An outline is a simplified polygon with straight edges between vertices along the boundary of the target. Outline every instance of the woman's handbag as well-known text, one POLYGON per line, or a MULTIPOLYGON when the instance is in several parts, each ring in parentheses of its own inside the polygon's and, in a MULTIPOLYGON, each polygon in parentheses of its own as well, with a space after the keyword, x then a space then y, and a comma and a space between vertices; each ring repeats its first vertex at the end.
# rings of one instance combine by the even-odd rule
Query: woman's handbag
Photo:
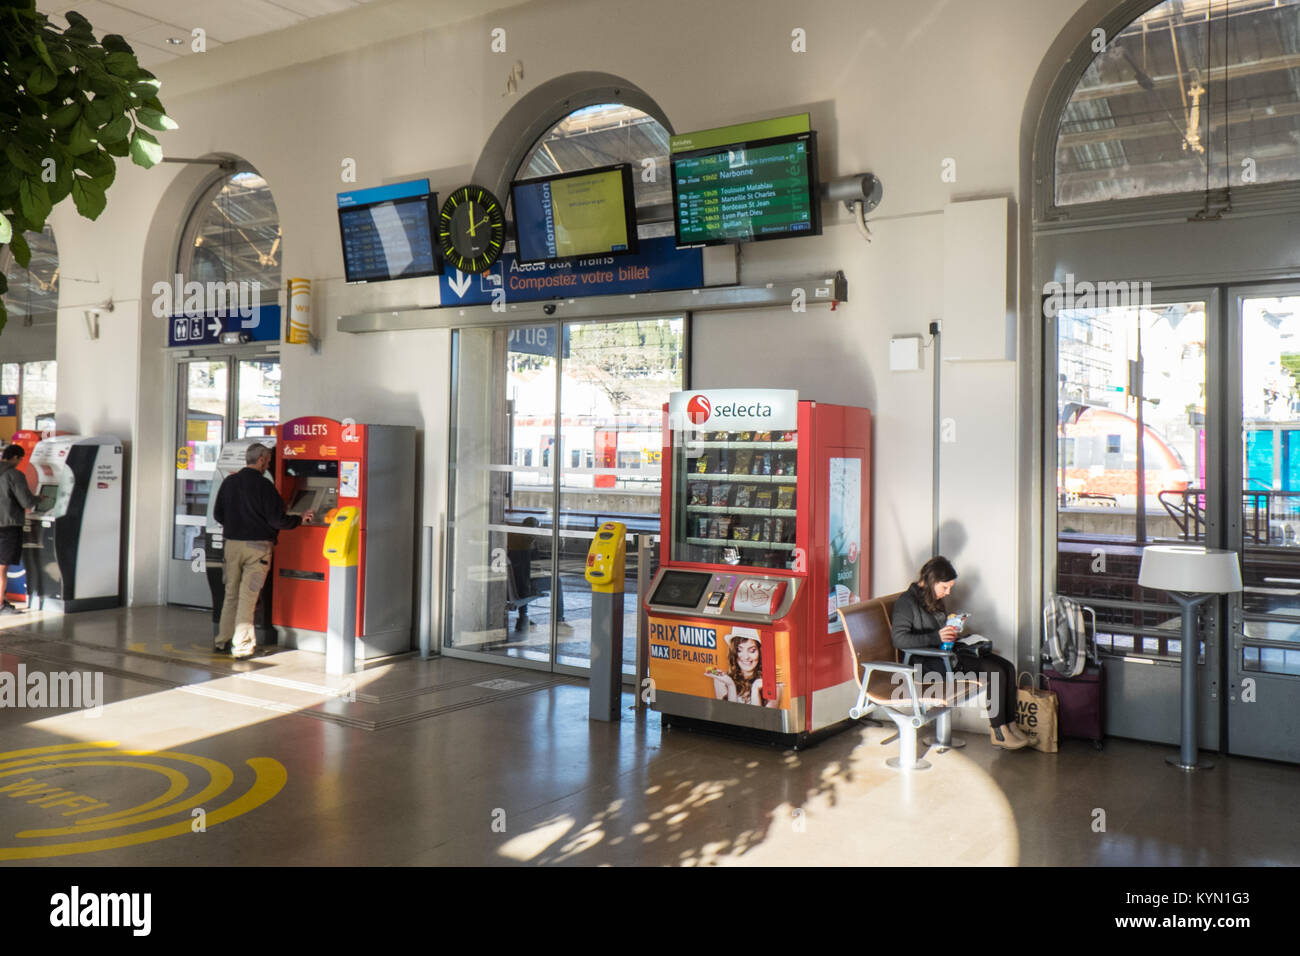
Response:
POLYGON ((1028 672, 1023 672, 1018 676, 1017 697, 1017 722, 1020 729, 1029 737, 1031 747, 1043 753, 1054 753, 1058 752, 1058 715, 1059 709, 1057 695, 1052 691, 1038 688, 1035 676, 1028 672), (1030 676, 1030 687, 1023 686, 1024 676, 1030 676))

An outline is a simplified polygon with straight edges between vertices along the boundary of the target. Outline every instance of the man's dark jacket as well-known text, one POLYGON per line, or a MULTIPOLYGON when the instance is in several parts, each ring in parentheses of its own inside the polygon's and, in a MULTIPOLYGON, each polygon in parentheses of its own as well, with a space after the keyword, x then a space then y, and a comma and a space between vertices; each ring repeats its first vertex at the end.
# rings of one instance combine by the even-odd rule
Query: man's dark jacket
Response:
POLYGON ((26 520, 25 509, 34 507, 39 501, 38 497, 30 491, 25 474, 17 467, 19 459, 13 459, 6 461, 0 461, 0 527, 16 527, 24 525, 26 520))
POLYGON ((276 542, 279 531, 295 528, 302 524, 299 516, 286 514, 282 499, 272 483, 253 467, 245 467, 238 472, 225 478, 219 489, 214 509, 214 517, 223 527, 224 538, 232 540, 276 542))

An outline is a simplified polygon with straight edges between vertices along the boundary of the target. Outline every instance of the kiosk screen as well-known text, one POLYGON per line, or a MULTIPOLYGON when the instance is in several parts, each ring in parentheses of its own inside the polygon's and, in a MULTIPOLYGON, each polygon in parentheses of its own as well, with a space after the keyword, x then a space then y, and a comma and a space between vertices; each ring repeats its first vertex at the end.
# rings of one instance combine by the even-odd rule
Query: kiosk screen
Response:
POLYGON ((697 607, 709 584, 711 577, 708 573, 677 571, 666 571, 663 576, 658 587, 650 598, 650 603, 669 607, 692 608, 697 607))
POLYGON ((308 489, 297 493, 287 511, 290 514, 300 514, 311 507, 314 502, 317 492, 313 489, 308 489))
POLYGON ((58 486, 54 484, 45 484, 39 486, 38 491, 39 500, 34 510, 37 512, 49 512, 54 506, 57 499, 58 486))

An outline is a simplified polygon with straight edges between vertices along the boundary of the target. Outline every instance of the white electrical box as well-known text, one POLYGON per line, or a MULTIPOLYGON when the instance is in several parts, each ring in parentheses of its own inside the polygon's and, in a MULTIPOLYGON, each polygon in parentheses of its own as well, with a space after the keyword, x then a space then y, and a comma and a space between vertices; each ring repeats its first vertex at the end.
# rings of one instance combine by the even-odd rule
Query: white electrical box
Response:
POLYGON ((895 336, 890 339, 889 366, 891 371, 916 371, 921 369, 921 336, 895 336))

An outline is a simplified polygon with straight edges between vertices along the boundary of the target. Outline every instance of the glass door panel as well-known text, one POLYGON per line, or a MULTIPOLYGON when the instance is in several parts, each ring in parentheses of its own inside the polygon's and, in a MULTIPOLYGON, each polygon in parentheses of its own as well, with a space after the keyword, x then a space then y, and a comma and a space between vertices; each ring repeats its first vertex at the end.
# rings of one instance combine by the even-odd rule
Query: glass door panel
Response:
POLYGON ((1240 552, 1244 591, 1232 597, 1232 652, 1229 663, 1229 747, 1233 753, 1300 762, 1300 388, 1300 288, 1269 295, 1242 293, 1235 297, 1240 317, 1240 449, 1235 458, 1240 464, 1239 524, 1233 529, 1232 543, 1240 552))
POLYGON ((241 359, 238 363, 238 392, 237 425, 234 438, 254 437, 271 434, 280 421, 280 367, 279 358, 241 359))
POLYGON ((175 470, 172 547, 170 556, 168 599, 170 603, 207 607, 211 605, 211 597, 205 575, 194 571, 193 564, 195 552, 201 548, 209 497, 217 459, 224 441, 228 409, 230 362, 224 359, 184 361, 178 365, 176 433, 174 437, 175 470))
POLYGON ((558 456, 556 445, 556 402, 559 368, 554 335, 516 334, 523 330, 474 328, 453 333, 454 377, 450 458, 448 605, 444 642, 446 649, 505 657, 536 666, 550 667, 553 615, 564 615, 563 603, 553 592, 555 533, 554 509, 558 456))
POLYGON ((624 522, 628 530, 624 624, 624 673, 633 674, 639 609, 637 595, 639 543, 659 533, 663 407, 670 393, 683 387, 685 321, 680 316, 612 322, 568 323, 562 329, 560 514, 557 577, 556 663, 566 667, 589 668, 591 593, 584 576, 585 558, 596 529, 606 521, 624 522))
MULTIPOLYGON (((1175 742, 1178 731, 1177 704, 1180 612, 1164 592, 1144 590, 1137 584, 1143 546, 1156 543, 1207 543, 1209 504, 1217 496, 1212 469, 1206 469, 1207 297, 1169 297, 1155 303, 1061 310, 1054 316, 1057 360, 1057 591, 1095 609, 1099 650, 1108 658, 1107 683, 1108 733, 1142 739, 1175 742)), ((1202 643, 1198 650, 1207 701, 1212 696, 1217 650, 1202 643)), ((1203 707, 1203 741, 1212 746, 1218 740, 1218 719, 1212 707, 1203 707)))

